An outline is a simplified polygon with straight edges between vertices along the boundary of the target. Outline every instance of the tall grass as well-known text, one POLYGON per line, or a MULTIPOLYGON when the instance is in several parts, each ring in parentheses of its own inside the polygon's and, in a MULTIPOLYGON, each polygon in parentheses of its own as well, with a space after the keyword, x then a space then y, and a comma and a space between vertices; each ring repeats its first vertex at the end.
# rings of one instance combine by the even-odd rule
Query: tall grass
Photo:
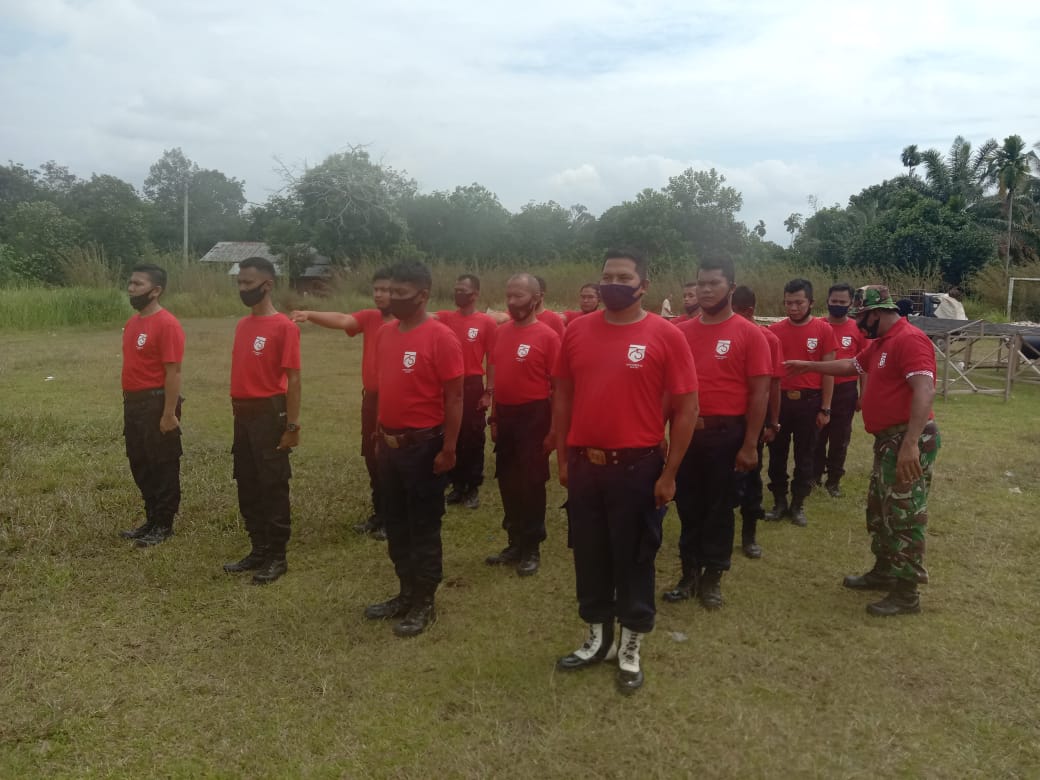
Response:
POLYGON ((113 289, 78 287, 51 288, 37 287, 0 289, 0 330, 12 330, 27 331, 66 326, 97 325, 124 321, 132 311, 123 292, 113 289))

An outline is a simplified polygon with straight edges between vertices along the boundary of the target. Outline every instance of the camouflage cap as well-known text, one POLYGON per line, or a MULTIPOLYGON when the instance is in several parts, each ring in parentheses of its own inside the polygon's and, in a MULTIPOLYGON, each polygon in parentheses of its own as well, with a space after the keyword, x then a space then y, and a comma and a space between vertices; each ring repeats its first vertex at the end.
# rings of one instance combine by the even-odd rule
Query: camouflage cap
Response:
POLYGON ((848 313, 849 316, 856 316, 865 311, 880 309, 886 309, 898 311, 898 307, 891 295, 887 286, 883 285, 869 285, 857 289, 855 293, 851 307, 848 313))

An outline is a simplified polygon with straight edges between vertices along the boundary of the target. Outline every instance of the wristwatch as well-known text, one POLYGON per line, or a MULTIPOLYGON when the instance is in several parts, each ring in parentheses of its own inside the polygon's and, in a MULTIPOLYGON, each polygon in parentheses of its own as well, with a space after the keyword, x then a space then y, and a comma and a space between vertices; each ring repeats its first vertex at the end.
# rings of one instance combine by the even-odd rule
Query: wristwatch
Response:
POLYGON ((300 431, 300 427, 298 424, 289 422, 286 427, 287 432, 294 433, 300 431))
POLYGON ((771 429, 776 432, 779 432, 781 429, 781 424, 778 422, 774 423, 767 423, 764 427, 771 429))
POLYGON ((822 408, 821 407, 820 412, 826 416, 831 416, 831 409, 827 408, 822 408))

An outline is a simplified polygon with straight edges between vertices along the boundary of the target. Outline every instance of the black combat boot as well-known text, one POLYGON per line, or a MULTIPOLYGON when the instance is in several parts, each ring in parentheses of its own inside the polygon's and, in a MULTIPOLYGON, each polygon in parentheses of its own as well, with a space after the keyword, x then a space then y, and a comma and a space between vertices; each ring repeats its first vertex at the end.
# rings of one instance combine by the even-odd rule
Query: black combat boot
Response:
POLYGON ((436 621, 436 615, 434 601, 435 586, 424 586, 415 588, 415 594, 410 607, 405 616, 391 628, 393 632, 397 637, 413 637, 422 633, 436 621))
POLYGON ((861 575, 847 575, 843 581, 843 586, 850 589, 887 592, 893 590, 897 583, 897 579, 889 573, 890 567, 887 561, 877 558, 872 569, 861 575))
POLYGON ((759 559, 762 557, 763 551, 761 547, 754 538, 749 539, 743 539, 741 547, 744 556, 750 559, 759 559))
POLYGON ((168 521, 167 522, 157 521, 152 526, 150 530, 145 534, 137 538, 135 542, 135 547, 142 549, 158 545, 164 542, 174 535, 172 527, 172 522, 168 521))
POLYGON ((522 577, 534 575, 540 569, 540 553, 537 545, 523 551, 521 558, 516 568, 517 575, 522 577))
POLYGON ((124 530, 119 532, 120 537, 124 539, 133 540, 139 539, 147 535, 152 530, 153 522, 150 518, 146 518, 139 526, 131 530, 124 530))
POLYGON ((805 527, 808 525, 808 519, 804 509, 803 503, 804 499, 794 499, 790 508, 791 522, 794 526, 805 527))
POLYGON ((272 583, 288 572, 287 562, 284 553, 281 554, 270 556, 253 575, 252 582, 255 585, 264 585, 272 583))
POLYGON ((702 606, 708 610, 713 610, 721 608, 723 604, 723 600, 720 586, 722 574, 722 570, 706 568, 699 580, 697 593, 698 599, 702 606))
POLYGON ((444 502, 449 505, 452 505, 461 503, 467 491, 463 486, 453 486, 451 490, 447 495, 444 502))
POLYGON ((588 624, 589 634, 582 646, 568 655, 557 659, 556 666, 557 671, 576 671, 598 663, 605 660, 612 660, 616 657, 617 651, 614 640, 614 620, 604 623, 588 624))
POLYGON ((838 482, 827 482, 825 486, 826 491, 831 498, 841 498, 843 495, 838 482))
POLYGON ((399 593, 386 601, 368 605, 364 611, 364 617, 371 620, 401 618, 405 616, 410 609, 413 598, 413 588, 410 581, 401 578, 399 593))
POLYGON ((767 521, 776 522, 781 520, 789 513, 789 506, 786 494, 774 494, 774 507, 769 511, 765 513, 764 518, 767 521))
POLYGON ((694 596, 698 589, 698 581, 700 573, 700 568, 683 562, 682 567, 682 576, 674 588, 661 594, 664 600, 672 603, 687 600, 694 596))
POLYGON ((916 614, 920 612, 920 600, 916 581, 910 580, 898 580, 892 591, 880 601, 870 604, 866 608, 869 615, 885 617, 907 614, 916 614))
POLYGON ((509 565, 514 565, 520 562, 521 558, 521 549, 511 538, 506 547, 502 549, 499 553, 491 555, 485 558, 485 563, 490 566, 509 565))
POLYGON ((238 573, 260 569, 267 560, 267 554, 265 546, 254 544, 250 552, 240 560, 223 564, 223 570, 227 573, 238 573))
POLYGON ((466 492, 462 498, 462 502, 465 507, 472 510, 477 510, 480 506, 479 490, 477 487, 473 487, 466 492))

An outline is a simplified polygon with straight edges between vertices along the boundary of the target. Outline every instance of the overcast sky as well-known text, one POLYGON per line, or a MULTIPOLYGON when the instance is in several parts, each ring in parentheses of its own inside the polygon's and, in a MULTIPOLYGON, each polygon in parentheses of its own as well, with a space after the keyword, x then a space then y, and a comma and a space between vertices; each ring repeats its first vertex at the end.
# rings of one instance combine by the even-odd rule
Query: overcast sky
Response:
POLYGON ((176 145, 199 164, 245 180, 248 198, 260 202, 281 185, 273 158, 295 164, 314 163, 353 144, 368 144, 374 156, 414 177, 425 192, 477 181, 490 189, 513 211, 530 200, 584 204, 597 213, 691 166, 718 168, 744 196, 743 219, 750 225, 765 219, 769 238, 787 243, 782 221, 791 211, 808 212, 807 195, 827 206, 900 171, 899 152, 909 143, 946 150, 957 133, 974 143, 1018 132, 1031 144, 1040 140, 1040 1, 966 2, 723 1, 443 0, 439 2, 272 0, 0 0, 0 156, 32 166, 53 158, 78 174, 111 173, 140 186, 152 161, 176 145))

